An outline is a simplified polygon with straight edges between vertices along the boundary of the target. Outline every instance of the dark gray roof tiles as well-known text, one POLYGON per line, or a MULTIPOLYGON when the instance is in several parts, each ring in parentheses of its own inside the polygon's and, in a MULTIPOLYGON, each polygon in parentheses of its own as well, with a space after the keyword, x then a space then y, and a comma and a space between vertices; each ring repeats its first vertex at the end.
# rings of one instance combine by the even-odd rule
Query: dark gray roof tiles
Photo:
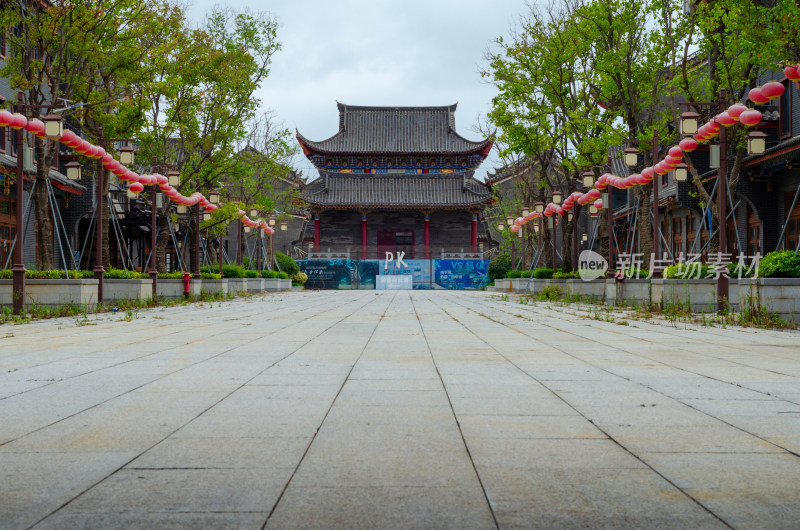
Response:
MULTIPOLYGON (((77 182, 68 180, 66 176, 55 169, 50 169, 50 176, 51 180, 56 182, 61 185, 74 189, 81 192, 86 191, 86 188, 77 182)), ((17 159, 14 157, 0 153, 0 165, 12 169, 16 169, 17 165, 17 159)))
POLYGON ((466 207, 484 204, 492 200, 492 196, 485 185, 466 173, 423 175, 394 175, 346 174, 322 172, 321 177, 307 185, 302 194, 302 198, 312 205, 342 207, 466 207))
POLYGON ((309 149, 323 153, 360 153, 389 154, 412 153, 469 153, 483 150, 492 144, 490 139, 474 142, 466 139, 456 133, 454 117, 456 105, 436 107, 369 107, 338 104, 340 115, 340 132, 324 141, 311 141, 297 131, 297 139, 309 149))

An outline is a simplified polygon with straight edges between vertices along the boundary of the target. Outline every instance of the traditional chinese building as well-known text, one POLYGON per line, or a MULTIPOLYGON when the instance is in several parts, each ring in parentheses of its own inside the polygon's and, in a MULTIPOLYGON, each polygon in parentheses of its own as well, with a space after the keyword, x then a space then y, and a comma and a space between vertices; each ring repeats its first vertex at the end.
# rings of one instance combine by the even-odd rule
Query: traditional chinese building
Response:
POLYGON ((479 252, 479 248, 489 241, 485 227, 479 224, 484 207, 492 201, 492 194, 485 184, 472 175, 490 152, 492 140, 471 141, 456 133, 454 116, 456 105, 433 107, 370 107, 339 104, 339 131, 329 138, 321 141, 309 140, 298 132, 297 138, 308 158, 320 172, 320 177, 307 185, 302 194, 313 216, 313 240, 309 232, 303 241, 322 251, 328 249, 360 251, 360 258, 382 258, 386 252, 404 252, 407 258, 435 258, 442 252, 479 252))

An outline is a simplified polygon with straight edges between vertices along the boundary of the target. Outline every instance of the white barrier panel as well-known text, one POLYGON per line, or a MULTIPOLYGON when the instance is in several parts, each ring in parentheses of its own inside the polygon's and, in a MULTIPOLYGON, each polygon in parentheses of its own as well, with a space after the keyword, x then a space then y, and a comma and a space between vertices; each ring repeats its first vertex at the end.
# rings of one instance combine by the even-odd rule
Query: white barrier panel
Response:
POLYGON ((409 290, 413 288, 412 279, 413 278, 411 274, 403 274, 399 275, 376 275, 376 290, 409 290))

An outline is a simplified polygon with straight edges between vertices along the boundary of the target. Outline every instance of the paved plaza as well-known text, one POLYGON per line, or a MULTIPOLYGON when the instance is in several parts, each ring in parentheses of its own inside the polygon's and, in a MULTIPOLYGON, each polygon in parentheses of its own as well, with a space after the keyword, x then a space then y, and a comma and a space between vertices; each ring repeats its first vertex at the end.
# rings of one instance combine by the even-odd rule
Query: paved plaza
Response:
POLYGON ((539 527, 798 528, 800 518, 800 335, 794 332, 689 327, 639 322, 624 325, 578 316, 571 307, 541 303, 524 305, 491 293, 443 291, 326 291, 265 295, 218 303, 143 311, 137 315, 105 314, 89 320, 61 319, 0 328, 0 528, 450 528, 539 527))

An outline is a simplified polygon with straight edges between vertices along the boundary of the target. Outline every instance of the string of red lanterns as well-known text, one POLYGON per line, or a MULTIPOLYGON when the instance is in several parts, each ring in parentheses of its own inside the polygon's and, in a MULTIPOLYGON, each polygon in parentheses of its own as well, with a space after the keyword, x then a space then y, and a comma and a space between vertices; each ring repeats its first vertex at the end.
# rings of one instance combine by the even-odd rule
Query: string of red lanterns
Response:
MULTIPOLYGON (((103 166, 122 180, 131 183, 128 188, 134 194, 141 193, 146 185, 158 185, 162 192, 171 200, 177 204, 187 206, 199 205, 208 212, 212 212, 218 209, 219 205, 212 202, 199 192, 195 192, 188 196, 183 195, 169 183, 168 177, 157 173, 148 175, 137 174, 115 159, 101 147, 93 145, 69 130, 60 131, 56 134, 46 134, 46 124, 39 119, 29 119, 21 114, 0 110, 0 127, 9 126, 14 129, 24 129, 37 137, 59 141, 79 154, 89 158, 102 159, 103 166)), ((237 211, 238 215, 245 226, 262 229, 268 236, 275 233, 265 220, 251 220, 242 209, 237 211)))

